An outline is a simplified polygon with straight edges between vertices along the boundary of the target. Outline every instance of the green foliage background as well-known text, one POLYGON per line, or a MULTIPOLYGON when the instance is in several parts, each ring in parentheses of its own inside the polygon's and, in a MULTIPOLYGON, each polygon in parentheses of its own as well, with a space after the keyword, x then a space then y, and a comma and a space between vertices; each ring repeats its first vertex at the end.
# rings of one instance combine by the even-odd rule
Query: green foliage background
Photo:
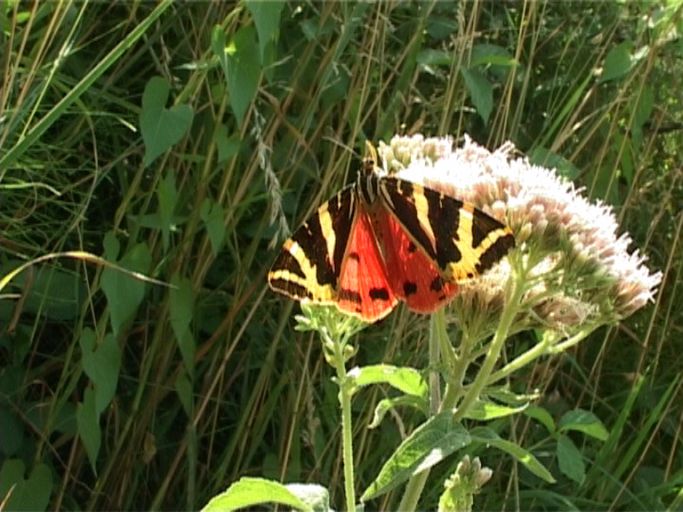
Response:
MULTIPOLYGON (((655 509, 683 507, 681 446, 682 210, 681 2, 266 2, 106 3, 6 1, 0 7, 0 277, 32 258, 67 251, 85 251, 175 286, 171 288, 142 281, 79 257, 57 257, 29 267, 0 291, 0 501, 16 483, 2 509, 196 509, 242 475, 264 476, 288 482, 317 482, 329 487, 336 507, 342 504, 336 392, 314 336, 292 331, 296 306, 266 290, 265 273, 285 235, 354 175, 365 139, 387 141, 394 133, 469 136, 492 149, 510 139, 535 162, 553 166, 585 188, 585 193, 616 207, 621 224, 665 277, 655 304, 584 342, 576 351, 529 368, 509 383, 517 391, 541 389, 541 406, 557 418, 576 407, 594 411, 611 433, 606 443, 577 436, 584 478, 568 478, 555 459, 557 441, 537 421, 521 415, 495 423, 496 431, 532 450, 559 481, 547 485, 495 450, 475 452, 495 473, 474 506, 483 509, 655 509)), ((401 310, 364 332, 358 363, 420 364, 426 360, 425 319, 401 310)), ((387 418, 377 430, 366 429, 381 393, 367 390, 355 403, 357 479, 367 485, 413 423, 411 416, 387 418)), ((423 506, 433 509, 450 466, 433 472, 423 506)), ((369 503, 369 509, 395 508, 398 492, 369 503)), ((535 340, 520 336, 509 355, 535 340)))

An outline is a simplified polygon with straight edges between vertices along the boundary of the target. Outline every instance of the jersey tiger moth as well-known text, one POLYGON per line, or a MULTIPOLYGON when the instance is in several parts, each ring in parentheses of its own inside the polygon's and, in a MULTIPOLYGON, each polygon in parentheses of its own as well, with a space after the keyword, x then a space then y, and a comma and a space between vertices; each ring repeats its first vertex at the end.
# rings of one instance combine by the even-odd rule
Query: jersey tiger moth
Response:
POLYGON ((458 283, 475 278, 498 262, 515 244, 511 229, 470 204, 416 183, 395 177, 382 175, 377 172, 377 152, 369 143, 368 154, 357 180, 321 206, 286 242, 268 274, 268 283, 272 289, 297 300, 321 304, 333 304, 343 312, 354 315, 368 322, 374 322, 387 316, 401 299, 410 309, 422 313, 433 312, 449 301, 458 292, 458 283))

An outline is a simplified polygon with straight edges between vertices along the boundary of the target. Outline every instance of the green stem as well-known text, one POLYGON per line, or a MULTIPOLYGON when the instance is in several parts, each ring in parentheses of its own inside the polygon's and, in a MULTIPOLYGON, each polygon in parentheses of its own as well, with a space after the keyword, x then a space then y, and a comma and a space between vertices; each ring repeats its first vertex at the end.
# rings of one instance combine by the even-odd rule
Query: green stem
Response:
POLYGON ((553 354, 562 352, 575 345, 581 341, 594 331, 596 327, 593 324, 581 330, 561 343, 552 343, 550 340, 544 339, 533 347, 516 358, 498 371, 491 375, 487 383, 488 386, 501 380, 540 357, 547 354, 553 354))
POLYGON ((354 484, 354 468, 352 427, 351 404, 351 392, 345 364, 344 349, 345 343, 337 340, 333 340, 331 345, 335 347, 333 356, 334 364, 336 370, 339 388, 339 398, 341 407, 342 425, 342 439, 344 482, 346 502, 346 509, 350 512, 355 512, 356 508, 355 501, 356 503, 354 484))
MULTIPOLYGON (((429 347, 429 361, 428 366, 431 372, 429 380, 430 390, 430 411, 432 415, 438 413, 441 407, 440 392, 440 381, 438 371, 441 363, 441 359, 440 355, 443 350, 453 350, 449 347, 447 348, 444 344, 447 337, 445 313, 442 308, 430 316, 429 347)), ((397 510, 406 511, 416 510, 418 502, 430 472, 428 469, 412 477, 407 484, 400 504, 397 510)))
POLYGON ((519 310, 521 300, 526 289, 525 282, 525 272, 518 266, 512 273, 506 286, 505 303, 497 329, 487 351, 486 357, 475 379, 455 412, 454 418, 457 422, 462 419, 469 409, 480 396, 488 382, 497 362, 514 320, 519 310))

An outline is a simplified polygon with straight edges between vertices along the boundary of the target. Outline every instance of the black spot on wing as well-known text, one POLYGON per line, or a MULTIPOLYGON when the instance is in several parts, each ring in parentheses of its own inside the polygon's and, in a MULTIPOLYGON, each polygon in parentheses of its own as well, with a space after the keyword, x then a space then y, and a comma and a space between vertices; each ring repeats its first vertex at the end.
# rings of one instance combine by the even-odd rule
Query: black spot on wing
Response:
POLYGON ((408 253, 413 253, 417 250, 417 246, 411 241, 409 241, 407 248, 408 253))
POLYGON ((358 253, 354 251, 351 251, 347 256, 348 258, 354 260, 358 262, 360 262, 360 257, 358 253))
POLYGON ((430 284, 430 290, 435 291, 433 292, 438 292, 442 290, 444 284, 444 280, 439 276, 435 277, 430 284))
POLYGON ((342 288, 339 292, 339 300, 344 300, 358 304, 362 304, 362 299, 360 294, 350 289, 342 288))
POLYGON ((445 270, 449 264, 459 262, 462 257, 461 253, 455 242, 459 225, 460 215, 460 210, 463 205, 462 201, 453 198, 440 193, 430 188, 424 188, 424 194, 426 198, 428 206, 428 219, 434 235, 436 244, 436 255, 435 259, 440 269, 445 270))
POLYGON ((372 300, 377 300, 388 301, 390 298, 389 292, 387 288, 371 288, 369 291, 369 295, 372 300))
POLYGON ((512 234, 506 234, 495 241, 481 256, 479 262, 476 266, 477 272, 481 273, 490 268, 504 256, 511 249, 516 245, 512 234))
POLYGON ((418 288, 416 283, 408 281, 405 281, 403 285, 403 290, 406 297, 407 297, 416 293, 417 293, 418 288))

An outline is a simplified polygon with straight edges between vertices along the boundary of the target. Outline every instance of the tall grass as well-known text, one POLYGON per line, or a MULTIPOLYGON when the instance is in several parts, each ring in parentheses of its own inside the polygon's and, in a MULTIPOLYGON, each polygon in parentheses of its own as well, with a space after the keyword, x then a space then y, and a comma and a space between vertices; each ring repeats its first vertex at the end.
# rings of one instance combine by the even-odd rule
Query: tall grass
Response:
MULTIPOLYGON (((158 286, 82 260, 59 260, 33 266, 0 292, 0 498, 3 509, 193 509, 243 475, 262 475, 288 482, 317 481, 331 488, 334 507, 343 506, 336 390, 313 335, 293 331, 294 305, 266 291, 265 273, 285 235, 354 175, 364 140, 388 139, 393 133, 466 134, 492 148, 510 139, 534 161, 554 167, 618 210, 620 220, 665 278, 655 304, 584 342, 572 354, 544 361, 508 382, 517 391, 540 389, 543 406, 557 416, 576 407, 594 411, 611 432, 606 444, 586 440, 580 450, 589 472, 582 484, 562 477, 549 454, 554 442, 537 423, 521 416, 499 422, 496 428, 544 458, 559 482, 549 486, 492 450, 477 453, 495 473, 474 506, 484 509, 662 509, 672 502, 681 486, 681 332, 682 206, 679 3, 529 2, 496 3, 159 3, 5 2, 0 7, 0 277, 28 259, 67 250, 87 251, 173 286, 158 286)), ((426 360, 426 319, 401 310, 365 332, 359 362, 426 360)), ((354 403, 357 479, 368 482, 412 425, 387 421, 374 431, 365 428, 381 395, 373 390, 354 403)), ((424 508, 434 508, 447 467, 433 474, 424 494, 424 508)), ((391 493, 369 506, 386 511, 397 506, 400 493, 391 493)))

